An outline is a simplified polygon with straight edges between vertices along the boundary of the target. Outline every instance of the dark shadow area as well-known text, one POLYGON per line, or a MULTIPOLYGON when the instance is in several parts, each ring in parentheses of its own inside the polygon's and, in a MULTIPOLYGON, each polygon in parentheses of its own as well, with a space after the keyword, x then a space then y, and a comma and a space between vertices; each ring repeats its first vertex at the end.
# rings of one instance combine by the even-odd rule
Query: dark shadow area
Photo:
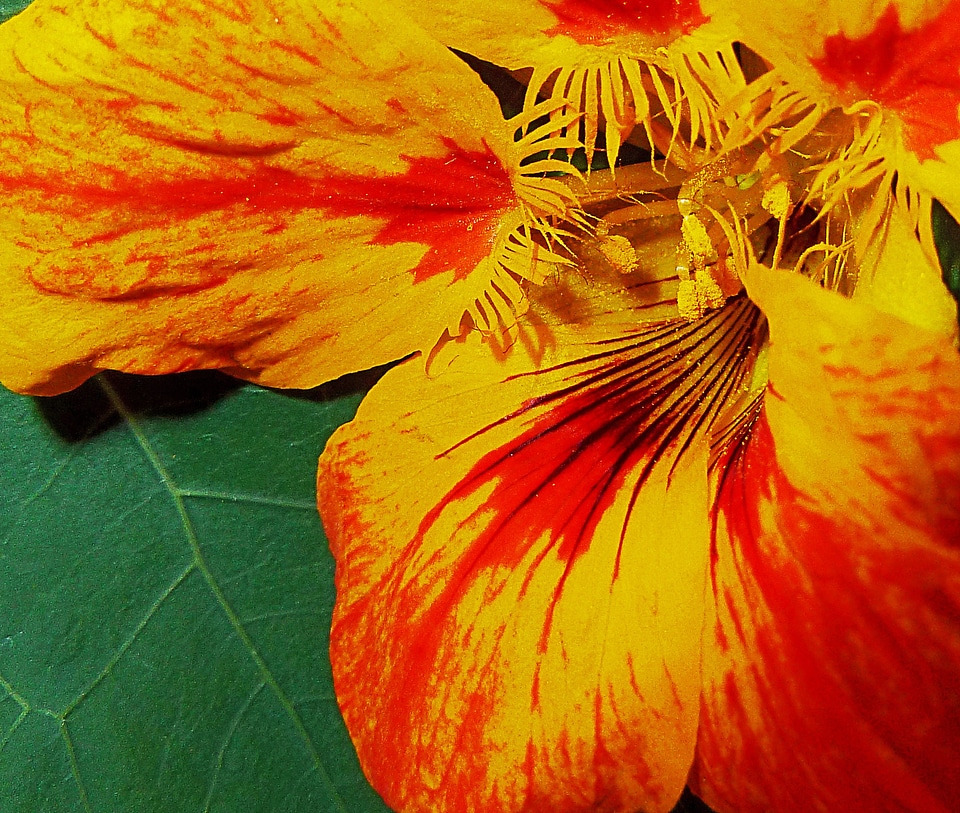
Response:
POLYGON ((502 114, 506 120, 522 112, 526 89, 525 85, 518 79, 513 76, 510 71, 495 64, 481 59, 470 54, 456 49, 449 49, 464 62, 479 76, 481 80, 496 96, 500 104, 502 114))
POLYGON ((271 389, 285 396, 316 402, 327 402, 351 395, 364 394, 380 380, 387 371, 404 360, 401 360, 358 372, 346 374, 337 379, 310 389, 271 389))
MULTIPOLYGON (((83 441, 116 425, 121 419, 101 381, 113 389, 130 412, 139 416, 179 417, 199 414, 247 383, 217 371, 193 371, 173 375, 159 376, 134 375, 114 372, 101 373, 73 391, 55 396, 33 398, 42 417, 61 438, 72 443, 83 441)), ((387 365, 347 375, 309 390, 271 389, 280 395, 317 402, 328 402, 350 395, 363 394, 373 386, 392 365, 387 365)))
POLYGON ((932 208, 932 227, 942 271, 943 280, 955 299, 960 303, 960 225, 939 201, 934 200, 932 208))
MULTIPOLYGON (((504 119, 509 119, 519 114, 523 109, 526 92, 526 85, 510 71, 497 65, 456 49, 450 49, 454 54, 468 65, 497 97, 504 119)), ((646 162, 650 160, 650 152, 631 143, 626 142, 621 145, 617 161, 617 166, 646 162)), ((568 156, 561 151, 550 156, 559 160, 567 160, 581 172, 586 172, 586 151, 581 147, 568 156)), ((605 153, 605 140, 603 132, 598 135, 597 150, 594 154, 591 170, 609 169, 609 165, 605 153)), ((537 153, 528 157, 525 162, 529 163, 546 157, 546 153, 537 153)), ((528 127, 534 128, 546 122, 546 118, 534 120, 528 127)), ((537 100, 546 101, 545 97, 541 94, 537 100)))
POLYGON ((678 803, 671 813, 714 813, 714 811, 710 808, 689 790, 689 788, 685 788, 683 793, 678 803))
POLYGON ((34 402, 43 417, 65 441, 78 442, 96 435, 117 424, 121 419, 100 382, 101 378, 115 391, 130 411, 138 415, 161 416, 176 416, 196 414, 210 407, 220 399, 239 388, 243 383, 224 374, 212 371, 198 371, 165 376, 144 376, 119 373, 103 373, 70 392, 55 396, 34 398, 34 402))

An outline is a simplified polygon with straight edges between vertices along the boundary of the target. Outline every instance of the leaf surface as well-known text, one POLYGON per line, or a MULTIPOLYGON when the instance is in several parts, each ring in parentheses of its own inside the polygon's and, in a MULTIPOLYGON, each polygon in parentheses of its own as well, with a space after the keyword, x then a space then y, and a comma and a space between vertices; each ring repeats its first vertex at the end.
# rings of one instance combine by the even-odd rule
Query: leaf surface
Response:
POLYGON ((275 393, 205 372, 166 378, 101 377, 71 394, 43 401, 0 392, 0 810, 9 813, 196 811, 383 813, 387 809, 362 777, 334 698, 327 651, 333 592, 333 565, 315 508, 314 471, 320 450, 333 427, 353 416, 360 392, 334 397, 329 388, 297 395, 275 393))
POLYGON ((932 212, 933 231, 936 242, 944 282, 956 300, 960 303, 960 225, 939 202, 934 201, 932 212))

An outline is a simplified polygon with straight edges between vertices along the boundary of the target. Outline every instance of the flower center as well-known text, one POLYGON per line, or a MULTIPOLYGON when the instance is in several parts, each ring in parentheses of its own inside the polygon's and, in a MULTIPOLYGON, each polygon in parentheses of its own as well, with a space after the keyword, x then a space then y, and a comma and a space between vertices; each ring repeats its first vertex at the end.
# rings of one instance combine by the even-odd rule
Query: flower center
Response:
POLYGON ((588 264, 598 255, 601 261, 622 274, 653 274, 662 282, 672 277, 676 286, 676 306, 680 317, 694 321, 742 291, 742 276, 749 263, 759 262, 770 267, 788 267, 834 289, 844 286, 848 243, 844 238, 846 229, 837 211, 821 211, 809 202, 802 155, 777 155, 758 142, 684 168, 664 160, 593 173, 587 181, 587 193, 580 198, 593 230, 580 253, 581 262, 588 264), (668 234, 671 250, 665 251, 668 234))

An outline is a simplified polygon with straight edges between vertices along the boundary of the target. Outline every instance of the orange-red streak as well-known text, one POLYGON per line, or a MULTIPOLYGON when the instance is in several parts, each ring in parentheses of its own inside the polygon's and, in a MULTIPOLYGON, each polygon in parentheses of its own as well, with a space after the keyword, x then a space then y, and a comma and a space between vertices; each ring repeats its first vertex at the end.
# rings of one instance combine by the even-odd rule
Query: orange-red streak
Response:
POLYGON ((271 214, 278 218, 265 234, 275 233, 287 227, 287 216, 307 210, 320 210, 325 218, 363 217, 383 222, 371 244, 387 246, 405 242, 425 244, 428 249, 412 272, 415 283, 451 271, 456 281, 465 278, 491 250, 502 214, 517 203, 508 174, 491 150, 465 151, 447 138, 447 152, 441 157, 404 157, 408 168, 404 173, 374 177, 342 173, 313 178, 268 165, 261 159, 275 150, 253 151, 216 145, 180 145, 196 153, 209 152, 217 172, 202 178, 176 178, 128 174, 115 167, 103 173, 103 179, 79 184, 57 175, 0 175, 0 187, 8 196, 20 190, 38 189, 51 216, 69 211, 73 218, 106 209, 115 212, 115 229, 85 238, 84 243, 102 243, 138 229, 167 226, 215 212, 236 209, 236 216, 271 214))
MULTIPOLYGON (((730 615, 730 627, 714 629, 722 652, 729 652, 732 637, 753 658, 725 677, 725 719, 706 719, 698 748, 700 759, 712 766, 713 778, 727 784, 725 803, 749 813, 768 808, 749 799, 757 786, 776 809, 792 810, 817 763, 832 764, 832 754, 842 754, 847 764, 858 766, 866 783, 892 770, 884 758, 893 745, 924 743, 920 749, 899 751, 896 769, 932 793, 929 810, 942 810, 931 800, 956 798, 956 764, 960 735, 949 720, 931 719, 920 700, 909 693, 910 687, 957 685, 951 663, 926 662, 909 654, 917 651, 909 627, 884 618, 901 603, 902 613, 916 613, 920 607, 956 617, 957 607, 946 595, 938 595, 937 581, 918 578, 941 567, 936 552, 905 545, 902 549, 879 551, 869 560, 862 555, 879 533, 851 517, 831 515, 791 484, 778 466, 773 435, 764 414, 753 427, 747 443, 727 462, 716 505, 716 516, 724 518, 733 544, 723 553, 713 550, 712 584, 718 601, 730 615), (724 730, 741 731, 733 769, 724 730), (730 557, 724 584, 717 576, 718 554, 730 557), (890 694, 889 676, 897 677, 905 695, 890 694), (770 614, 743 615, 758 601, 770 614), (770 526, 771 506, 776 506, 776 526, 770 526), (742 678, 757 694, 739 685, 742 678)), ((863 795, 883 791, 856 781, 832 782, 832 809, 857 811, 877 809, 863 795)), ((956 533, 956 514, 944 522, 945 539, 956 533)), ((891 509, 902 490, 890 484, 891 509)))

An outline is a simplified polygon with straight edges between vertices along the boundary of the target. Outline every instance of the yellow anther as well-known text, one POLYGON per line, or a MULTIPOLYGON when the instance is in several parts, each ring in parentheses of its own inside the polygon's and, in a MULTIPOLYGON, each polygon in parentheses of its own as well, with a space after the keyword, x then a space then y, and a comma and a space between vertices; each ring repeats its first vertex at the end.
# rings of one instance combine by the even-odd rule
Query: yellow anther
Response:
POLYGON ((778 268, 781 258, 785 239, 787 218, 792 207, 789 190, 786 183, 781 180, 766 189, 761 200, 762 207, 779 221, 778 236, 771 267, 778 268))
POLYGON ((687 321, 692 321, 701 317, 703 314, 696 288, 696 283, 694 279, 684 279, 680 281, 677 293, 677 304, 680 316, 687 321))
POLYGON ((677 305, 681 317, 688 320, 698 319, 708 310, 722 307, 728 297, 722 286, 714 276, 710 268, 701 268, 696 271, 694 277, 680 280, 677 295, 677 305))
POLYGON ((697 293, 704 310, 718 308, 724 304, 726 298, 720 286, 707 269, 701 269, 696 271, 695 278, 697 293))
POLYGON ((714 249, 712 242, 702 221, 695 215, 691 214, 683 218, 681 230, 684 245, 689 251, 693 258, 695 267, 702 267, 714 249))
POLYGON ((638 263, 636 252, 627 238, 620 235, 609 235, 601 238, 598 244, 599 249, 610 264, 618 271, 623 274, 631 273, 637 269, 638 263))
POLYGON ((775 218, 781 221, 785 220, 789 213, 791 208, 791 203, 789 190, 787 184, 781 180, 765 190, 761 202, 762 207, 775 218))

